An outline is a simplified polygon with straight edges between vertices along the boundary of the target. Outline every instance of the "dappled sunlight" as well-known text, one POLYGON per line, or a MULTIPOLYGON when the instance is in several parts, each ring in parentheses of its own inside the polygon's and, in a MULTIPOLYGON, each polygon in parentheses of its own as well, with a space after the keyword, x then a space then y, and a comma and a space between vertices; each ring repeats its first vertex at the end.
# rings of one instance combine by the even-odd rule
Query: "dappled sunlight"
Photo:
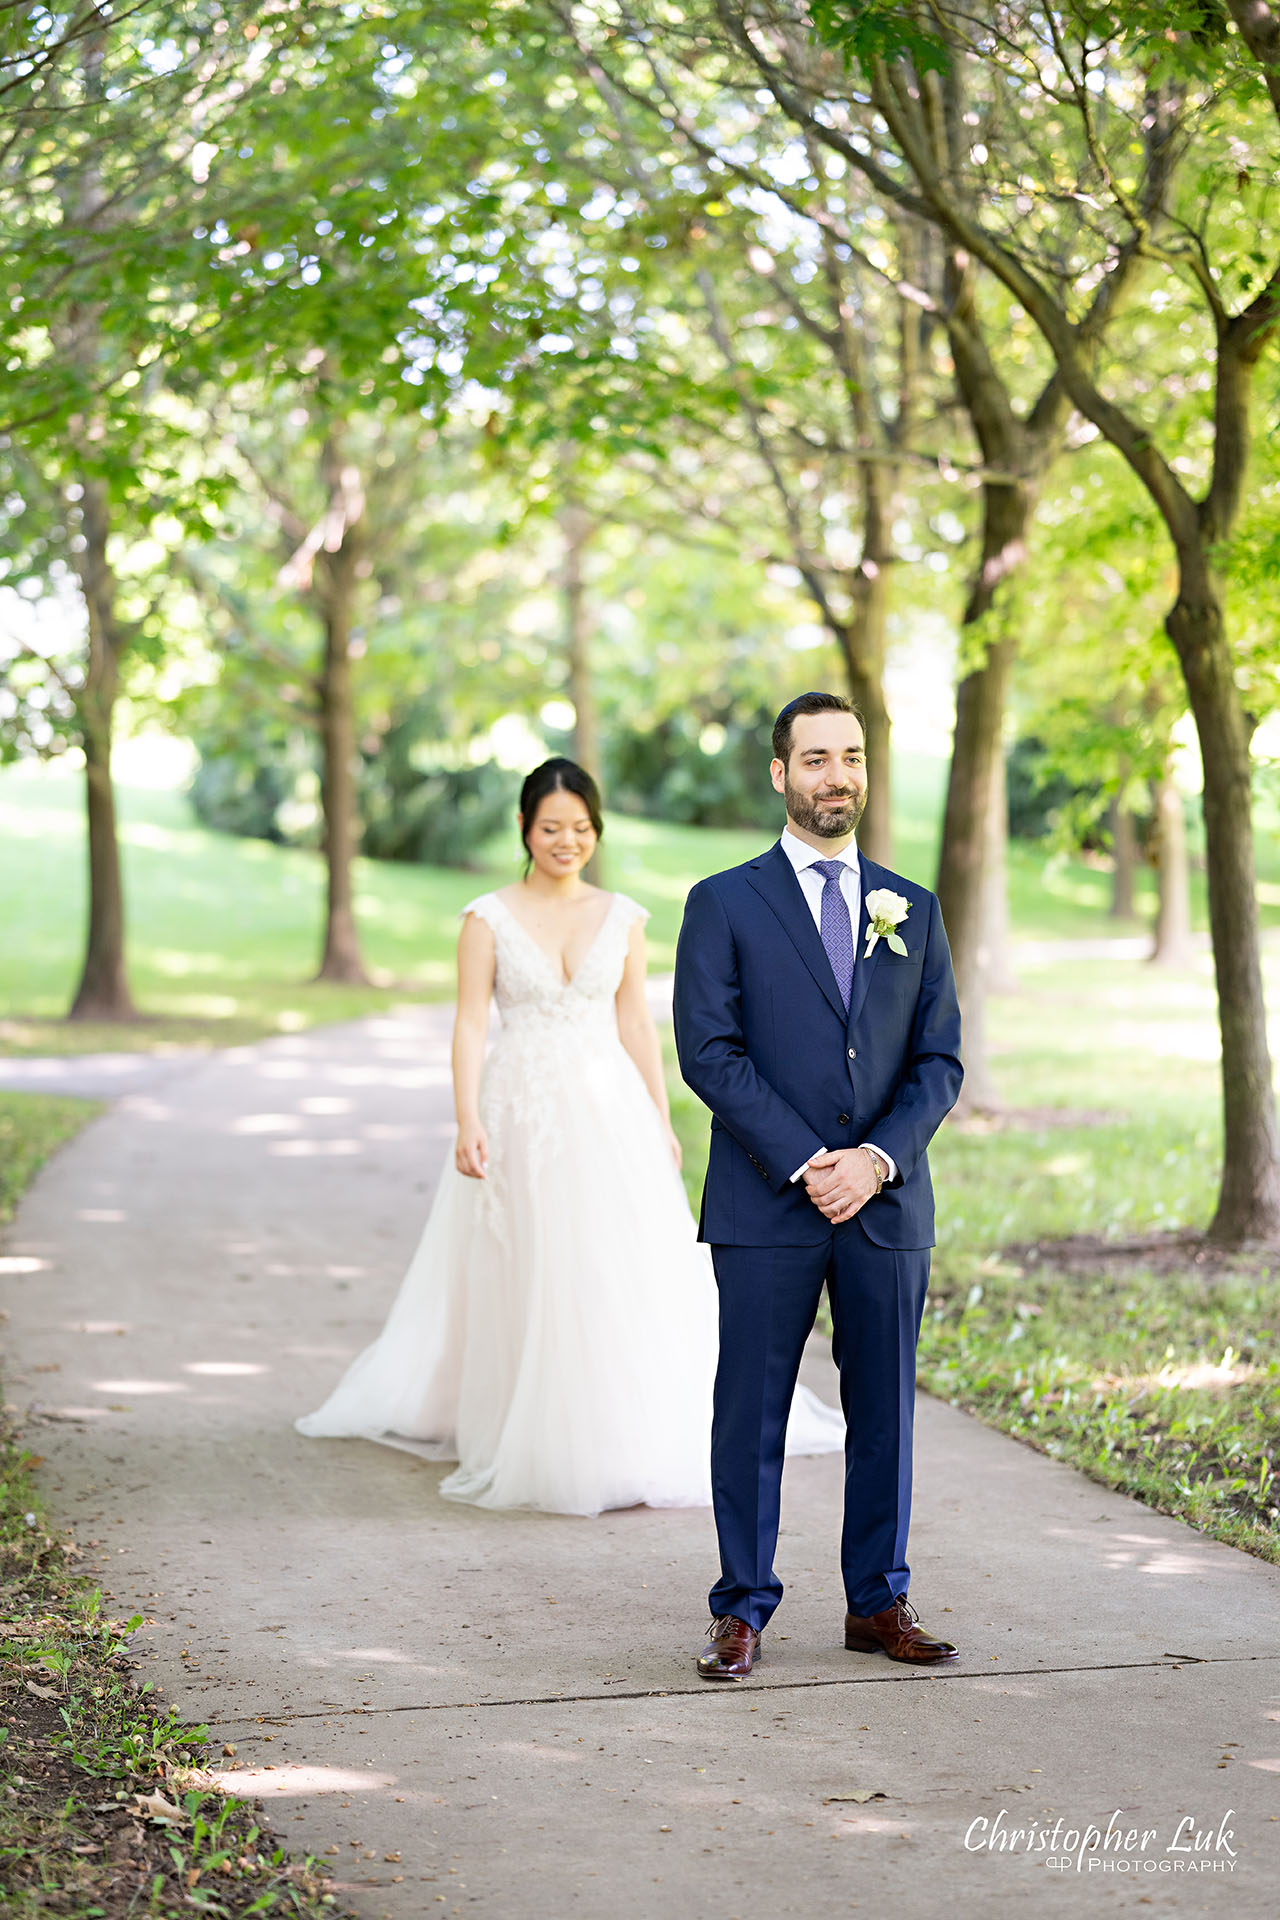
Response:
POLYGON ((832 1816, 831 1829, 832 1837, 850 1837, 856 1834, 890 1834, 904 1838, 909 1837, 912 1823, 901 1815, 891 1816, 876 1814, 842 1814, 832 1816))
POLYGON ((185 979, 198 974, 220 977, 225 975, 226 969, 221 956, 216 953, 161 948, 154 946, 149 948, 149 961, 158 971, 175 980, 185 979))
POLYGON ((1270 1773, 1280 1773, 1280 1757, 1251 1759, 1246 1764, 1252 1768, 1270 1773))
POLYGON ((294 1139, 272 1142, 267 1149, 269 1155, 286 1158, 347 1157, 361 1154, 364 1150, 362 1143, 354 1139, 294 1139))
POLYGON ((229 1377, 259 1375, 271 1372, 271 1368, 265 1364, 241 1362, 208 1361, 183 1363, 183 1370, 197 1375, 208 1376, 229 1377))
POLYGON ((379 1663, 412 1666, 417 1664, 408 1655, 396 1649, 384 1647, 357 1647, 332 1651, 330 1657, 337 1660, 366 1661, 379 1663))
POLYGON ((1249 1363, 1232 1361, 1226 1355, 1218 1363, 1198 1362, 1183 1365, 1165 1364, 1157 1372, 1137 1373, 1107 1373, 1096 1376, 1091 1383, 1095 1391, 1121 1391, 1129 1395, 1144 1395, 1153 1391, 1176 1388, 1220 1393, 1266 1374, 1268 1369, 1249 1363))
POLYGON ((1134 1021, 1118 1021, 1112 1031, 1116 1048, 1151 1053, 1167 1058, 1187 1059, 1208 1064, 1218 1061, 1220 1054, 1220 1041, 1216 1026, 1207 1023, 1201 1028, 1186 1023, 1134 1021))
POLYGON ((298 1111, 306 1116, 327 1117, 344 1115, 353 1111, 353 1103, 348 1099, 336 1096, 313 1096, 302 1099, 298 1104, 298 1111))
POLYGON ((73 1405, 48 1406, 41 1404, 39 1408, 42 1419, 72 1423, 84 1423, 110 1420, 119 1409, 110 1407, 96 1406, 84 1407, 73 1405))
POLYGON ((1215 1573, 1223 1570, 1207 1566, 1203 1556, 1193 1551, 1180 1550, 1167 1546, 1146 1558, 1137 1553, 1113 1549, 1105 1550, 1102 1557, 1104 1566, 1113 1571, 1130 1571, 1157 1577, 1191 1577, 1202 1580, 1208 1573, 1215 1573))
POLYGON ((88 1208, 76 1210, 75 1218, 90 1224, 117 1224, 125 1222, 129 1216, 122 1209, 88 1208))
POLYGON ((1045 1174, 1055 1177, 1069 1177, 1088 1171, 1091 1164, 1087 1156, 1077 1153, 1055 1155, 1041 1162, 1039 1170, 1045 1174))
POLYGON ((280 1765, 274 1766, 226 1769, 216 1775, 228 1791, 241 1795, 248 1793, 276 1797, 303 1794, 376 1793, 398 1784, 398 1775, 318 1765, 280 1765))
POLYGON ((190 1390, 185 1383, 138 1379, 124 1379, 91 1382, 93 1390, 101 1393, 128 1394, 137 1397, 149 1395, 164 1395, 185 1393, 190 1390))
POLYGON ((229 1130, 235 1135, 252 1135, 298 1131, 302 1123, 296 1115, 261 1113, 240 1116, 233 1121, 229 1130))
POLYGON ((8 1255, 0 1257, 0 1276, 29 1274, 50 1270, 52 1262, 35 1256, 8 1255))
POLYGON ((1229 1561, 1211 1557, 1207 1542, 1195 1540, 1183 1547, 1155 1535, 1128 1533, 1108 1534, 1104 1543, 1093 1529, 1054 1524, 1044 1529, 1046 1539, 1067 1541, 1097 1550, 1103 1567, 1112 1572, 1133 1572, 1145 1575, 1205 1578, 1226 1576, 1230 1570, 1229 1561))

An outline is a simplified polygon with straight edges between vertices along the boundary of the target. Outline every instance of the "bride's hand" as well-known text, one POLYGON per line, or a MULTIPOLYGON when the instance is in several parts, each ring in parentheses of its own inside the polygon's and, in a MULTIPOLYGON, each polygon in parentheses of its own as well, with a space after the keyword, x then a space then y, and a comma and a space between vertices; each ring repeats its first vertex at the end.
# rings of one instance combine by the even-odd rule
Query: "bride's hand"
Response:
POLYGON ((486 1133, 477 1122, 468 1126, 459 1126, 455 1150, 455 1163, 459 1172, 468 1177, 482 1179, 486 1177, 488 1156, 488 1145, 486 1133))
POLYGON ((668 1125, 668 1139, 677 1170, 682 1168, 682 1149, 680 1141, 673 1128, 668 1125))

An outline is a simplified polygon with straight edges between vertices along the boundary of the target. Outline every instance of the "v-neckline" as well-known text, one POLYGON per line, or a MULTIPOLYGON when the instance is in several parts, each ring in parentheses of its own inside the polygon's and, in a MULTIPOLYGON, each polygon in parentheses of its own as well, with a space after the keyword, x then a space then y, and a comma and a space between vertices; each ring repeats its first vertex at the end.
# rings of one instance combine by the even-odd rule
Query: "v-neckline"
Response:
POLYGON ((563 991, 575 985, 593 954, 613 913, 618 894, 610 894, 609 903, 597 929, 572 975, 566 975, 563 968, 563 960, 552 956, 521 923, 519 919, 499 895, 494 896, 520 934, 545 962, 563 991))

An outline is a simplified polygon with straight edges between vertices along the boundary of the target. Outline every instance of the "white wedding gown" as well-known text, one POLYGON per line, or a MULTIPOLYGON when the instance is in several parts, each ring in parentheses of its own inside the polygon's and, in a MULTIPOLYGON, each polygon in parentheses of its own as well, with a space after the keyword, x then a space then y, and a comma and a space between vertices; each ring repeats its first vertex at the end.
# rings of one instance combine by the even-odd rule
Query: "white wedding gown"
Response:
MULTIPOLYGON (((361 1436, 460 1463, 440 1486, 445 1497, 493 1508, 525 1507, 583 1515, 644 1503, 655 1507, 709 1505, 711 1396, 717 1344, 717 1304, 709 1250, 700 1244, 660 1116, 618 1032, 615 1003, 632 923, 646 912, 623 894, 614 894, 597 937, 571 982, 493 893, 467 906, 492 928, 496 950, 495 996, 502 1022, 483 1069, 479 1107, 490 1147, 486 1179, 461 1176, 449 1154, 422 1238, 380 1336, 356 1359, 320 1410, 295 1422, 306 1436, 361 1436)), ((800 1389, 786 1439, 789 1453, 840 1451, 844 1443, 844 1416, 800 1389)))

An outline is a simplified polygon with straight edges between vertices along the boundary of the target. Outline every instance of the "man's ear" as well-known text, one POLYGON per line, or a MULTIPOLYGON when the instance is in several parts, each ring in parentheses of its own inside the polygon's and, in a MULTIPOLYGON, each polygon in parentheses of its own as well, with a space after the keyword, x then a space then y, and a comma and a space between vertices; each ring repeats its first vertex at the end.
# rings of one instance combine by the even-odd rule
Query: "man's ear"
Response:
POLYGON ((770 765, 770 776, 774 790, 780 794, 784 792, 785 786, 785 766, 781 760, 774 758, 770 765))

